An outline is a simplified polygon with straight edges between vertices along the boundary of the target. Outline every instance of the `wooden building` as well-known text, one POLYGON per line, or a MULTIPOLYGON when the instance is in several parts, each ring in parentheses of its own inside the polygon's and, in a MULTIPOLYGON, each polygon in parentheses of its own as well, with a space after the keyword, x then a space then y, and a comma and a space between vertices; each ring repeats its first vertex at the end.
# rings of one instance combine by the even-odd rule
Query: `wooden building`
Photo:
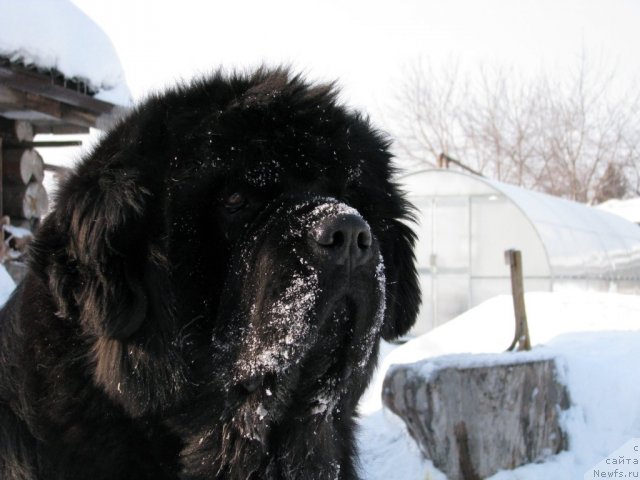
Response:
POLYGON ((47 211, 49 203, 48 194, 43 185, 45 169, 61 170, 45 162, 35 147, 79 146, 81 141, 55 140, 55 134, 88 134, 91 127, 103 129, 121 115, 125 108, 93 97, 95 93, 82 81, 67 78, 55 69, 44 69, 25 65, 0 56, 0 260, 16 282, 21 280, 26 270, 21 258, 31 236, 21 237, 12 229, 6 240, 5 230, 14 226, 26 227, 32 232, 47 211), (34 138, 38 134, 54 134, 47 137, 47 141, 39 141, 34 138))
POLYGON ((68 146, 80 142, 56 141, 38 142, 33 140, 38 133, 63 134, 88 133, 90 127, 105 128, 123 108, 92 97, 94 93, 84 82, 66 78, 60 72, 30 67, 0 56, 0 154, 2 173, 0 204, 1 216, 8 216, 14 221, 37 221, 47 210, 47 194, 42 185, 46 165, 34 148, 40 146, 68 146))

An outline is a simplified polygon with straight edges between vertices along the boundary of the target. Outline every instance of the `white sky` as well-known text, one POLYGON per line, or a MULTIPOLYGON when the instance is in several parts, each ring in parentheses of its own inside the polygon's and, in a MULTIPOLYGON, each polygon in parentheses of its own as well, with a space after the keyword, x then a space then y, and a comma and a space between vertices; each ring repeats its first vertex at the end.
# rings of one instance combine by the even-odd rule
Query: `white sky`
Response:
POLYGON ((583 50, 594 61, 604 60, 624 76, 635 75, 640 69, 637 50, 640 45, 640 0, 271 0, 182 0, 178 1, 148 0, 71 0, 100 25, 112 40, 121 59, 134 100, 173 81, 223 66, 228 68, 254 66, 263 62, 270 64, 287 63, 304 72, 312 79, 338 79, 347 102, 384 117, 385 108, 393 101, 393 91, 405 65, 421 55, 436 65, 452 59, 466 65, 495 64, 532 70, 541 66, 558 71, 575 62, 583 50))

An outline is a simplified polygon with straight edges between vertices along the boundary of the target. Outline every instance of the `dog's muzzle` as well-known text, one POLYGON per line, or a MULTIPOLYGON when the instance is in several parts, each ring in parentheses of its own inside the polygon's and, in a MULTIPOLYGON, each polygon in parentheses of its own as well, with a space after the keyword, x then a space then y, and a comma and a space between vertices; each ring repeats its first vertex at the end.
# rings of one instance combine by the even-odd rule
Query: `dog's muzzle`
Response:
POLYGON ((329 262, 339 265, 347 265, 351 270, 372 260, 372 237, 370 228, 361 216, 354 213, 337 213, 323 218, 310 230, 310 241, 315 251, 321 256, 327 258, 329 262))

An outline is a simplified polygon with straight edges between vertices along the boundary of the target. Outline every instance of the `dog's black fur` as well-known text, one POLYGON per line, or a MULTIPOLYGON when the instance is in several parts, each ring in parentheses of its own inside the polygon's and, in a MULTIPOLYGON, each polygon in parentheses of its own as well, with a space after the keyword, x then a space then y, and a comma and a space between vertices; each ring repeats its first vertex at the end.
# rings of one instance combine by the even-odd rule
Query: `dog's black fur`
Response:
POLYGON ((414 321, 420 299, 412 250, 414 235, 404 222, 410 217, 410 207, 393 182, 387 142, 359 115, 338 104, 333 86, 313 86, 283 69, 262 69, 251 74, 218 74, 150 98, 119 123, 72 173, 61 188, 53 211, 44 221, 31 248, 30 272, 3 310, 0 319, 0 476, 3 480, 122 479, 357 479, 354 445, 354 412, 376 362, 379 338, 394 339, 408 330, 414 321))

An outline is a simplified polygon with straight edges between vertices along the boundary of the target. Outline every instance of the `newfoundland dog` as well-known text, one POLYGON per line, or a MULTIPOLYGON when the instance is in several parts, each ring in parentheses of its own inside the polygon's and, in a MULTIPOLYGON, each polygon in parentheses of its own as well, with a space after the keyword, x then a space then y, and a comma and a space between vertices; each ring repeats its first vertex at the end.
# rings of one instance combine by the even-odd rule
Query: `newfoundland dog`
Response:
POLYGON ((406 332, 414 322, 420 298, 413 254, 414 235, 406 224, 412 210, 393 181, 387 140, 362 116, 338 103, 333 86, 311 84, 283 69, 262 69, 250 74, 217 74, 148 98, 108 133, 61 186, 54 209, 41 226, 30 249, 30 271, 0 314, 0 476, 3 480, 132 479, 354 479, 358 477, 354 441, 356 407, 375 367, 380 337, 391 340, 406 332))

